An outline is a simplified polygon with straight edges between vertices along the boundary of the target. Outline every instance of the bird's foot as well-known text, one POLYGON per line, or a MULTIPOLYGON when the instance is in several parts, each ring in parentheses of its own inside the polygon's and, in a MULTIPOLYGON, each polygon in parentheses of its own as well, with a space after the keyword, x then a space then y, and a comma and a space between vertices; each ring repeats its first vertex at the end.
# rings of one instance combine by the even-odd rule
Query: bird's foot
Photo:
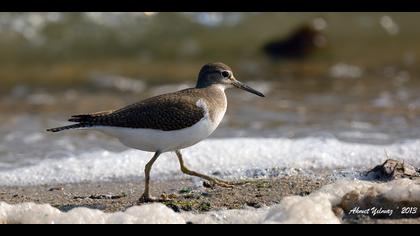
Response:
POLYGON ((148 194, 143 194, 138 201, 138 203, 148 203, 159 202, 163 202, 176 199, 178 196, 175 194, 167 194, 163 193, 159 198, 153 197, 148 194))
POLYGON ((144 194, 139 198, 138 203, 150 203, 159 201, 160 200, 156 198, 151 196, 150 194, 144 194))
POLYGON ((212 178, 209 182, 205 182, 204 185, 206 187, 212 187, 217 186, 227 188, 232 188, 236 186, 242 185, 245 183, 233 182, 227 181, 215 178, 212 178))

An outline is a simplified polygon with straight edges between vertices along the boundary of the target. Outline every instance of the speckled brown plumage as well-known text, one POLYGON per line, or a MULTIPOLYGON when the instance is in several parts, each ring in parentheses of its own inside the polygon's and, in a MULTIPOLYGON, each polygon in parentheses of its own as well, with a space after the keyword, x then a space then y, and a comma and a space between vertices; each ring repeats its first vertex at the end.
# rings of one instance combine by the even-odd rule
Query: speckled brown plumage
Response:
MULTIPOLYGON (((78 115, 72 116, 68 121, 80 123, 71 128, 101 126, 123 127, 130 128, 144 128, 161 130, 165 131, 178 130, 192 126, 204 117, 205 113, 203 108, 197 106, 197 100, 202 99, 210 106, 214 107, 218 103, 224 105, 223 92, 216 88, 211 88, 201 89, 194 88, 182 90, 174 93, 165 94, 150 98, 115 111, 107 111, 90 114, 78 115)), ((213 120, 216 115, 216 109, 209 109, 210 118, 213 120)))

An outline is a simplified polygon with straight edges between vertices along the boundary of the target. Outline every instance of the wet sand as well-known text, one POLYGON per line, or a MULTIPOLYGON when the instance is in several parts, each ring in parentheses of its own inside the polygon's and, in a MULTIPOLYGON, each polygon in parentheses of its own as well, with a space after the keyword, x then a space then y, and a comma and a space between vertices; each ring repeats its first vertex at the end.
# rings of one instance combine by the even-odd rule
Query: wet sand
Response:
MULTIPOLYGON (((307 177, 295 176, 288 177, 254 180, 249 180, 245 184, 236 186, 233 188, 228 188, 204 186, 197 187, 192 181, 187 179, 181 180, 173 180, 157 182, 152 182, 152 187, 151 191, 152 195, 156 197, 160 196, 162 203, 178 212, 181 211, 204 212, 212 210, 231 209, 241 209, 248 206, 258 208, 262 206, 268 206, 279 203, 283 197, 293 195, 299 195, 304 196, 321 187, 328 182, 324 180, 313 180, 307 177)), ((102 210, 108 212, 123 211, 130 207, 141 204, 138 200, 142 193, 144 185, 140 182, 112 182, 71 184, 13 187, 0 187, 0 200, 11 204, 15 204, 25 202, 33 202, 41 204, 49 204, 63 211, 68 211, 76 207, 85 207, 102 210)))
MULTIPOLYGON (((297 175, 283 177, 248 180, 246 184, 240 185, 233 188, 226 188, 205 186, 196 186, 190 179, 161 181, 152 183, 152 195, 162 197, 160 202, 178 212, 185 212, 200 213, 219 210, 230 209, 258 208, 278 204, 284 197, 294 195, 305 196, 333 181, 327 176, 314 180, 310 177, 297 175)), ((12 204, 27 202, 34 202, 40 204, 49 204, 65 212, 77 207, 85 207, 110 212, 123 211, 130 207, 143 204, 138 201, 143 189, 143 183, 135 181, 127 181, 121 182, 115 181, 113 182, 85 183, 16 187, 0 187, 0 200, 12 204)), ((372 219, 367 217, 358 219, 345 219, 341 222, 351 224, 355 223, 372 224, 406 223, 419 224, 420 218, 408 219, 372 219)))

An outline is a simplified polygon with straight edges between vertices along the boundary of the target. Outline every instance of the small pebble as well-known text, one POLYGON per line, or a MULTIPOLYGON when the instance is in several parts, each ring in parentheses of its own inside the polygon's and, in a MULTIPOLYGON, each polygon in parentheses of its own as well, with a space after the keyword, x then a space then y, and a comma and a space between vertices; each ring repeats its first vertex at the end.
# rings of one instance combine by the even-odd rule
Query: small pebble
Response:
POLYGON ((205 197, 210 197, 213 195, 207 192, 204 192, 200 194, 205 197))
POLYGON ((49 191, 62 191, 65 189, 62 187, 53 187, 49 189, 47 190, 49 191))

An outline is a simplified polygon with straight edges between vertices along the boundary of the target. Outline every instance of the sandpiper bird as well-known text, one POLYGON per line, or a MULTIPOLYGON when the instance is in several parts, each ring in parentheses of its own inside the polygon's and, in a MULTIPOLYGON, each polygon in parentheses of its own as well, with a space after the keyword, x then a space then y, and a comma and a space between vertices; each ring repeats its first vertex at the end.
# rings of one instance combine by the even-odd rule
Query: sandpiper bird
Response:
POLYGON ((150 172, 153 164, 162 153, 174 151, 178 158, 182 172, 188 175, 199 177, 219 186, 228 187, 232 185, 231 183, 190 170, 185 165, 180 150, 191 146, 208 137, 219 125, 225 113, 227 106, 227 101, 224 89, 234 87, 242 89, 262 97, 263 94, 240 82, 234 77, 230 67, 222 63, 211 63, 203 66, 199 73, 196 87, 153 97, 117 110, 72 116, 69 121, 78 123, 76 124, 46 130, 52 132, 57 132, 72 129, 92 129, 108 134, 117 138, 125 145, 132 148, 155 153, 145 167, 145 189, 140 201, 150 201, 155 200, 150 196, 149 188, 150 172))

